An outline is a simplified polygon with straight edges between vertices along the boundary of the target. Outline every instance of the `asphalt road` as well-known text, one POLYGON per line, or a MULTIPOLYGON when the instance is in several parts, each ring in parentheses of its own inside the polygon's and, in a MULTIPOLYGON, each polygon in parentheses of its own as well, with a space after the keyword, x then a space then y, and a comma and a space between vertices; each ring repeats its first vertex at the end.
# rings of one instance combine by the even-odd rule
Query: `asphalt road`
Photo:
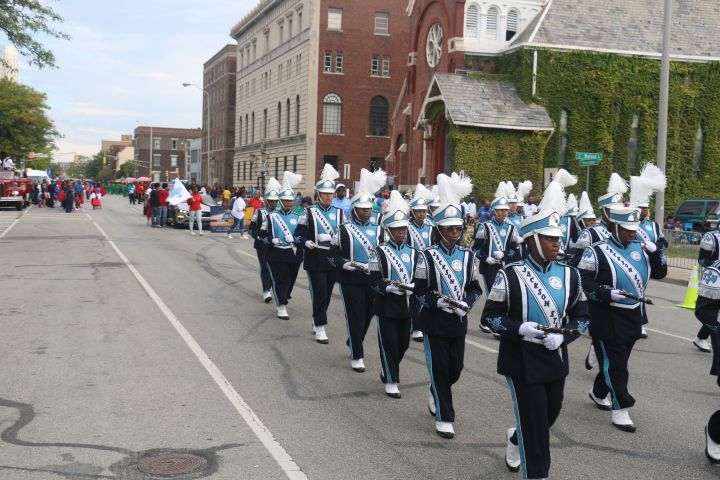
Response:
MULTIPOLYGON (((521 478, 507 471, 503 462, 505 429, 515 423, 506 380, 496 373, 496 341, 476 330, 481 304, 473 311, 463 374, 454 391, 457 415, 455 440, 438 438, 426 407, 428 380, 421 344, 413 343, 401 366, 401 400, 388 399, 378 378, 380 367, 374 323, 366 340, 366 374, 352 372, 345 342, 345 318, 337 292, 330 307, 329 346, 315 343, 311 332, 310 305, 306 276, 301 272, 289 309, 291 321, 277 320, 273 306, 261 303, 258 268, 251 242, 216 234, 191 237, 186 230, 148 229, 138 207, 120 198, 108 198, 102 210, 74 212, 33 208, 22 215, 10 210, 0 211, 1 292, 0 307, 0 479, 143 479, 142 462, 159 453, 192 453, 206 460, 207 468, 193 478, 232 479, 454 479, 521 478)), ((638 403, 630 412, 639 430, 633 435, 612 428, 609 412, 596 410, 586 396, 594 376, 582 366, 589 341, 584 337, 570 346, 571 364, 562 415, 552 430, 552 478, 687 479, 717 478, 719 469, 705 460, 703 425, 718 406, 718 387, 709 375, 710 355, 699 352, 690 344, 699 324, 690 311, 673 307, 685 296, 683 287, 654 281, 648 292, 658 305, 650 308, 650 338, 639 342, 632 357, 630 388, 638 403)))

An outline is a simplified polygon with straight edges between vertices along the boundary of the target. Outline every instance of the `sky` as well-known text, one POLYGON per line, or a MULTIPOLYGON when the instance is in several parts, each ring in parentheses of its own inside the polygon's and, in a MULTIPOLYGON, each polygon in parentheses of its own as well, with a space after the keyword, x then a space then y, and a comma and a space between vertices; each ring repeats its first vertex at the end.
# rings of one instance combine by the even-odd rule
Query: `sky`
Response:
MULTIPOLYGON (((121 134, 131 134, 137 125, 149 125, 161 127, 200 128, 202 123, 202 92, 192 87, 183 88, 182 83, 194 83, 202 87, 202 65, 225 45, 235 43, 229 35, 230 29, 256 4, 258 0, 132 0, 110 1, 84 0, 54 0, 47 3, 66 19, 64 23, 55 25, 56 29, 70 35, 71 41, 42 38, 43 43, 53 51, 56 57, 57 69, 29 67, 26 60, 20 59, 19 82, 46 93, 49 106, 49 115, 64 138, 57 140, 56 160, 70 160, 73 152, 84 155, 94 155, 101 149, 101 139, 119 140, 121 134)), ((0 37, 0 46, 8 42, 0 37)))

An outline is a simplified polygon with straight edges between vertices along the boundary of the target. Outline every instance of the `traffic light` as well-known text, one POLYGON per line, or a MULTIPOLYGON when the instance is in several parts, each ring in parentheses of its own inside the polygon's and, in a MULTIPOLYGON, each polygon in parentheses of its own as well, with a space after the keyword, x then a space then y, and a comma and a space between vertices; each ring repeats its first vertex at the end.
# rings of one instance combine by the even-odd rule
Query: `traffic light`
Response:
POLYGON ((104 154, 103 157, 102 162, 103 166, 105 166, 107 162, 107 158, 104 154))

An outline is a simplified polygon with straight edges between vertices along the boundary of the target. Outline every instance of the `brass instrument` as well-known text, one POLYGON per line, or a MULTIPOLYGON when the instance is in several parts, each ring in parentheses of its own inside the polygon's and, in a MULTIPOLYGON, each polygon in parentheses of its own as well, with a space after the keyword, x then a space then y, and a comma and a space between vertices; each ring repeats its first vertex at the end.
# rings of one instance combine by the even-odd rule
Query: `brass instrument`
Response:
POLYGON ((465 305, 461 303, 457 300, 449 296, 445 295, 438 291, 432 291, 431 293, 441 299, 448 303, 452 308, 460 309, 467 313, 469 313, 471 309, 470 307, 465 305))

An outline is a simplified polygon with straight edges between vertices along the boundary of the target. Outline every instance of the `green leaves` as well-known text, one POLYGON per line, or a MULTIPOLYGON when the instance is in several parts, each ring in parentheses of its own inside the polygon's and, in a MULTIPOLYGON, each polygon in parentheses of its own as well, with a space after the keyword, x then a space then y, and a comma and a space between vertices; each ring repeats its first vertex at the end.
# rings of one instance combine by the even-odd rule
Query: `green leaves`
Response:
POLYGON ((56 68, 55 58, 52 52, 35 38, 40 35, 69 40, 69 36, 51 27, 51 23, 61 23, 65 20, 51 8, 42 4, 39 0, 0 0, 0 31, 4 32, 12 44, 28 59, 31 64, 42 68, 47 67, 56 68))

